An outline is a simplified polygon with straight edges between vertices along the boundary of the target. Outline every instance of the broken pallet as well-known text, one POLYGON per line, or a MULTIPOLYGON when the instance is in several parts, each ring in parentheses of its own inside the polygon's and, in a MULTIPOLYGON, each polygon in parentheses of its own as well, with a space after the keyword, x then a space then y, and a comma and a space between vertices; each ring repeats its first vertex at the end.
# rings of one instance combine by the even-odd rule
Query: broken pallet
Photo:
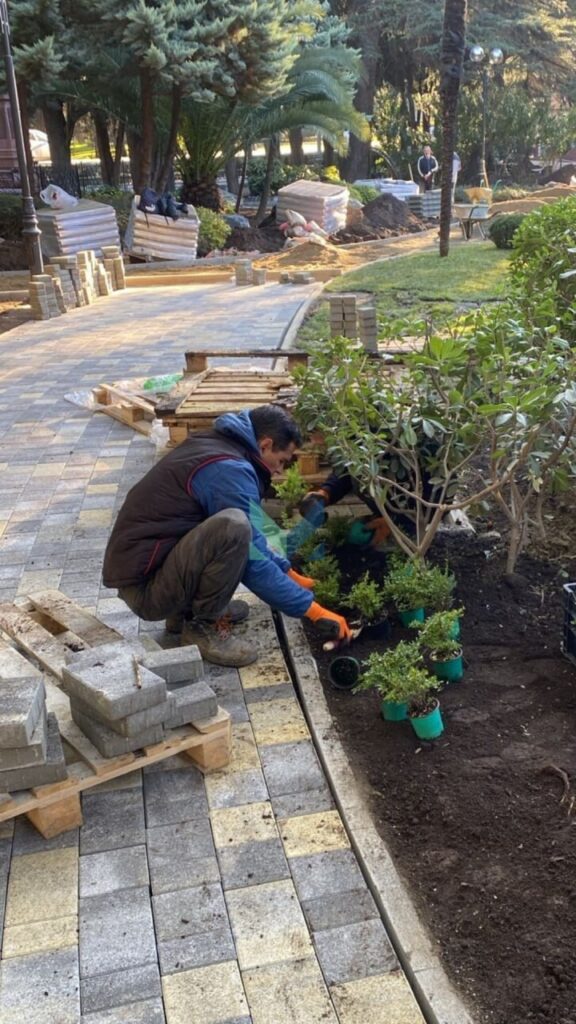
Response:
POLYGON ((101 406, 100 411, 143 434, 149 436, 155 420, 155 406, 152 402, 111 385, 103 383, 92 390, 93 400, 101 406))
MULTIPOLYGON (((68 698, 55 682, 45 677, 47 711, 56 712, 61 736, 66 746, 68 778, 60 782, 0 797, 0 822, 23 813, 47 839, 82 823, 80 793, 91 787, 180 753, 186 754, 202 772, 222 768, 229 762, 231 750, 231 719, 229 713, 220 708, 213 718, 170 731, 162 742, 113 758, 104 758, 72 720, 68 698)), ((69 653, 125 638, 58 591, 43 591, 13 604, 0 604, 0 627, 36 662, 58 680, 69 653)), ((26 657, 13 647, 0 640, 0 678, 29 677, 31 673, 40 672, 26 657)))

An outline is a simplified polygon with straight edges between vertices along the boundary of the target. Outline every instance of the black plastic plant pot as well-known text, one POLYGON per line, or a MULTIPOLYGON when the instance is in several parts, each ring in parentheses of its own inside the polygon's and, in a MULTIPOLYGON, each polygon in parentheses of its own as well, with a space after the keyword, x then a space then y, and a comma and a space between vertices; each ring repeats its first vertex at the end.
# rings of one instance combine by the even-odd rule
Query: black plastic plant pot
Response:
POLYGON ((358 660, 348 655, 343 655, 333 659, 328 668, 328 673, 331 683, 336 689, 343 690, 350 690, 357 684, 360 674, 360 664, 358 660))

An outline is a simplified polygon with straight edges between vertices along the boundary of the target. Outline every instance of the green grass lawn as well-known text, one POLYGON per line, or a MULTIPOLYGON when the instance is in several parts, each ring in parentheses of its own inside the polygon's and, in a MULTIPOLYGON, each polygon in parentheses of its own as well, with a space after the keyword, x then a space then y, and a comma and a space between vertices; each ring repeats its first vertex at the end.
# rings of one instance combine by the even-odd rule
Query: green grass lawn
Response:
MULTIPOLYGON (((463 243, 453 246, 448 257, 440 259, 437 253, 413 254, 375 263, 346 274, 332 281, 327 287, 326 292, 364 292, 375 298, 379 318, 430 317, 436 327, 451 316, 471 307, 503 299, 507 291, 506 271, 510 254, 496 248, 490 241, 467 245, 463 243)), ((316 312, 304 322, 298 336, 299 344, 328 337, 328 304, 325 300, 316 312)))
POLYGON ((72 159, 78 161, 85 161, 97 159, 97 156, 94 144, 90 142, 73 141, 71 147, 72 159))

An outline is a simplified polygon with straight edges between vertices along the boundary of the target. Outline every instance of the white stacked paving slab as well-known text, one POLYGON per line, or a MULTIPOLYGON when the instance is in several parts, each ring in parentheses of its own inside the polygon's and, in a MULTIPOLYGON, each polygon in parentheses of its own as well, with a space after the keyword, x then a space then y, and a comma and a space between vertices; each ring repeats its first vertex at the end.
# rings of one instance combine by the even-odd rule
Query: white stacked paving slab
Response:
POLYGON ((46 257, 72 255, 82 250, 93 249, 100 255, 104 246, 120 246, 120 241, 115 209, 109 205, 91 200, 81 199, 75 206, 66 210, 42 209, 37 211, 38 222, 42 233, 41 238, 42 253, 46 257))
POLYGON ((188 214, 181 213, 177 220, 154 213, 147 213, 137 210, 140 198, 137 194, 133 201, 125 237, 125 249, 132 254, 169 260, 196 259, 200 221, 193 206, 188 206, 188 214))
POLYGON ((287 210, 293 210, 302 215, 307 222, 314 221, 325 231, 330 234, 338 231, 346 226, 347 210, 349 199, 349 191, 345 186, 305 180, 298 180, 278 190, 278 200, 276 217, 280 224, 287 219, 287 210))

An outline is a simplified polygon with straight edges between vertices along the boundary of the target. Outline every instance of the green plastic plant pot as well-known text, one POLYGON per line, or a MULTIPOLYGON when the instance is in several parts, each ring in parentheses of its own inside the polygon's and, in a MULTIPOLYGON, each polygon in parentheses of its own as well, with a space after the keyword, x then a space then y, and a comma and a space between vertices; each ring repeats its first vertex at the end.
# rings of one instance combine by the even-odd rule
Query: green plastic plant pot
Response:
POLYGON ((425 619, 425 611, 423 607, 405 611, 399 611, 399 615, 400 621, 403 626, 409 626, 410 623, 414 621, 423 622, 425 619))
POLYGON ((367 529, 365 523, 360 520, 355 520, 350 526, 347 536, 347 542, 357 546, 364 546, 369 544, 374 536, 373 531, 367 529))
POLYGON ((427 714, 422 716, 409 716, 414 732, 419 739, 428 740, 432 740, 437 738, 444 732, 444 726, 439 703, 436 702, 434 709, 427 714))
POLYGON ((348 655, 344 655, 333 659, 328 668, 328 673, 331 683, 336 689, 343 690, 350 690, 357 684, 360 674, 360 664, 358 660, 348 655))
POLYGON ((392 701, 383 700, 381 704, 381 714, 383 719, 387 721, 394 722, 405 721, 408 717, 408 704, 392 701))
POLYGON ((449 635, 451 639, 457 640, 460 638, 461 632, 460 619, 456 619, 454 624, 450 631, 449 635))
POLYGON ((434 661, 432 666, 434 674, 437 678, 447 682, 455 682, 460 681, 463 677, 464 672, 463 665, 463 656, 461 652, 457 657, 443 661, 434 661))

